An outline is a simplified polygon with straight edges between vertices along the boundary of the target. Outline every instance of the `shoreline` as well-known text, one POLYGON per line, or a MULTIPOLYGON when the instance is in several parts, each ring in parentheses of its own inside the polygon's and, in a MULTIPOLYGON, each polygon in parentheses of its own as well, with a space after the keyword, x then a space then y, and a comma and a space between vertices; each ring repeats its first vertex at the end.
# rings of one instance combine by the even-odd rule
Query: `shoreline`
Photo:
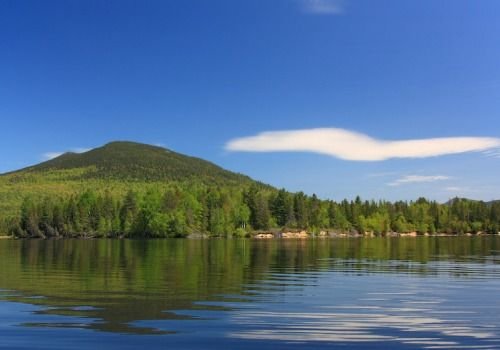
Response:
POLYGON ((248 237, 255 239, 305 239, 318 238, 322 239, 327 238, 359 238, 363 237, 370 238, 381 237, 386 238, 409 237, 466 237, 492 235, 490 236, 500 235, 500 232, 496 233, 489 233, 482 231, 475 232, 457 233, 438 232, 432 233, 427 232, 421 233, 415 231, 405 232, 394 232, 376 233, 372 231, 359 232, 355 230, 352 231, 322 230, 318 232, 308 232, 307 230, 295 229, 297 230, 256 231, 249 233, 248 237))
POLYGON ((99 237, 67 237, 63 236, 42 238, 43 237, 26 237, 4 236, 0 236, 0 240, 167 240, 176 239, 199 240, 222 239, 230 240, 234 239, 255 240, 255 241, 266 240, 288 241, 292 240, 319 240, 342 239, 361 239, 365 238, 369 239, 378 238, 426 238, 449 237, 453 238, 474 237, 491 237, 500 236, 500 233, 496 234, 483 233, 479 234, 449 234, 445 233, 427 234, 420 234, 416 235, 401 233, 394 233, 383 235, 343 234, 321 235, 308 234, 306 235, 301 234, 297 235, 279 235, 271 233, 254 233, 246 237, 231 237, 203 236, 197 235, 182 237, 125 237, 121 236, 99 237))

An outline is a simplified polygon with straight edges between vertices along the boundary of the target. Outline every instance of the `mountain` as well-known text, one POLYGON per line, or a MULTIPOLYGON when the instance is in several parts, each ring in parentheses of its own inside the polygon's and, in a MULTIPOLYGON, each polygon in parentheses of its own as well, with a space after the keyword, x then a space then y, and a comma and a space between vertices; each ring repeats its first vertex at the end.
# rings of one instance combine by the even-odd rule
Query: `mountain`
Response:
POLYGON ((486 202, 479 200, 471 199, 469 198, 455 197, 448 200, 448 201, 443 204, 449 206, 450 206, 457 202, 461 202, 459 201, 466 202, 479 202, 483 203, 488 206, 491 206, 495 204, 500 202, 500 200, 493 200, 486 202))
POLYGON ((106 179, 144 181, 182 181, 193 179, 208 184, 235 184, 248 183, 252 181, 249 177, 228 171, 214 164, 199 158, 187 156, 161 147, 133 142, 121 141, 115 141, 83 153, 65 153, 58 157, 42 163, 3 175, 8 175, 12 177, 27 175, 38 175, 50 172, 58 172, 62 174, 67 174, 68 179, 76 180, 81 179, 106 179))
POLYGON ((269 186, 258 182, 246 176, 226 170, 208 161, 198 158, 184 155, 162 147, 127 141, 115 141, 83 153, 66 152, 60 156, 42 163, 0 175, 0 236, 2 223, 9 217, 17 217, 24 198, 31 197, 36 201, 46 197, 67 197, 87 191, 98 193, 110 192, 119 199, 130 190, 140 193, 151 191, 162 193, 170 187, 194 188, 222 188, 234 192, 253 185, 265 189, 273 189, 269 186))

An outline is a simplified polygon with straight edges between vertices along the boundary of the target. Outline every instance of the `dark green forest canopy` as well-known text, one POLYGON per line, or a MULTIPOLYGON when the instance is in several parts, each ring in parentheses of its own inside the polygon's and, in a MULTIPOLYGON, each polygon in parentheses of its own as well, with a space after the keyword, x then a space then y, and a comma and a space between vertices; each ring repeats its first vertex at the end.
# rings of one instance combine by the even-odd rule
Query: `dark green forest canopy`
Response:
POLYGON ((190 157, 159 147, 129 142, 114 142, 82 154, 68 153, 44 163, 0 176, 0 231, 21 237, 100 237, 104 236, 137 237, 180 237, 195 233, 222 237, 243 236, 255 230, 303 229, 313 232, 332 230, 343 232, 371 232, 382 235, 389 232, 446 233, 497 233, 500 229, 500 202, 484 202, 457 198, 443 204, 421 198, 412 202, 363 201, 359 197, 351 201, 335 202, 300 193, 291 193, 254 181, 248 177, 228 171, 202 159, 190 157))

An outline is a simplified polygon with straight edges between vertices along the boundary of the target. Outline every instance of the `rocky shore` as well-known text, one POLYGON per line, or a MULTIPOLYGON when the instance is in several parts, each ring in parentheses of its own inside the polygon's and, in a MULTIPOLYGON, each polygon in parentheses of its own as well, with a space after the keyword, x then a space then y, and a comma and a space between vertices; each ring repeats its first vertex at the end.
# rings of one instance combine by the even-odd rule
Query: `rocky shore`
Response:
MULTIPOLYGON (((488 235, 482 232, 458 234, 452 233, 428 233, 406 232, 402 233, 398 232, 390 232, 382 234, 378 234, 373 232, 365 232, 361 233, 356 231, 343 232, 335 231, 321 231, 316 233, 303 230, 299 230, 295 231, 279 231, 255 232, 250 235, 250 238, 255 239, 299 239, 322 238, 339 238, 343 237, 346 238, 350 237, 354 238, 359 237, 415 237, 424 236, 443 237, 466 236, 475 236, 488 235)), ((498 235, 500 235, 499 231, 498 235)))

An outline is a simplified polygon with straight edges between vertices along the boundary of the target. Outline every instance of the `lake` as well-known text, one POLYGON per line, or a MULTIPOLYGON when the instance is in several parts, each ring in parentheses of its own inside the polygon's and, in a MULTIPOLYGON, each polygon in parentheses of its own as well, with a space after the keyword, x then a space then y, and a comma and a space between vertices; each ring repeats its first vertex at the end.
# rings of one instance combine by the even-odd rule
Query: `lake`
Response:
POLYGON ((137 240, 0 240, 0 347, 11 349, 126 349, 139 348, 204 349, 318 349, 342 348, 361 349, 500 349, 500 236, 443 237, 301 240, 137 240))

